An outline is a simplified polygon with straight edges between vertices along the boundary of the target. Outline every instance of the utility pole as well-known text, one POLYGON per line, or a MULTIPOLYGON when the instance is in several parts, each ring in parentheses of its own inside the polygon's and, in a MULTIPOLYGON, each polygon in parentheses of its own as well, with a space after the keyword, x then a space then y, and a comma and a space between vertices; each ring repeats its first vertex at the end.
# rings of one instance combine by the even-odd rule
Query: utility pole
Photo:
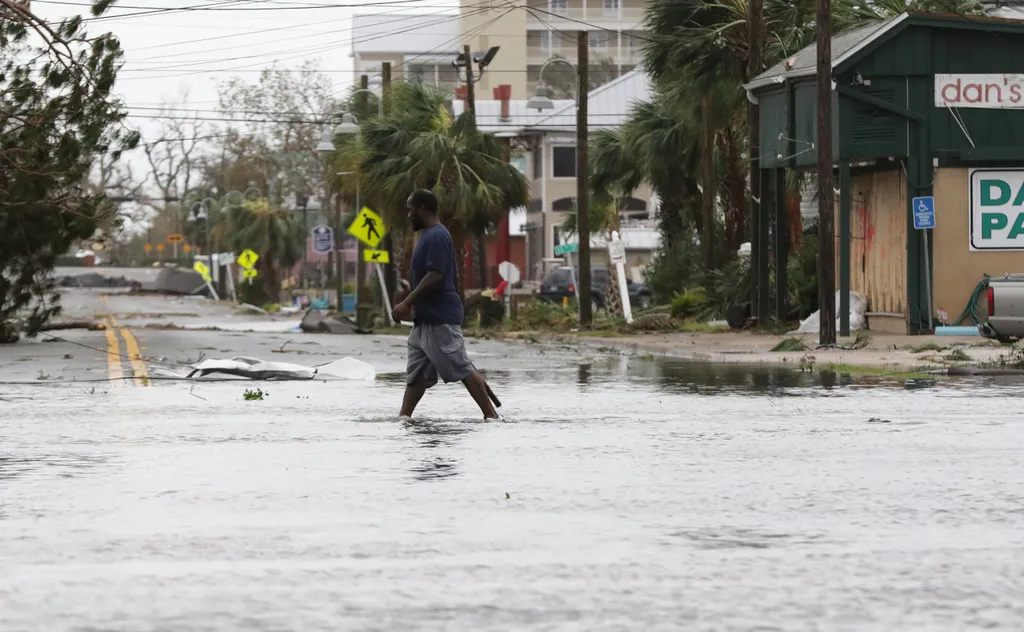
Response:
MULTIPOLYGON (((477 280, 480 289, 482 290, 487 287, 486 272, 486 252, 483 233, 481 232, 473 236, 473 242, 475 242, 475 253, 472 258, 475 263, 477 280)), ((475 119, 475 81, 479 79, 480 75, 474 77, 473 66, 473 59, 470 45, 465 45, 463 51, 466 69, 467 93, 467 109, 475 119)))
POLYGON ((475 93, 471 49, 469 45, 465 45, 464 49, 467 83, 467 110, 475 115, 475 93))
MULTIPOLYGON (((396 296, 398 289, 399 277, 398 272, 400 264, 394 256, 394 240, 395 231, 391 230, 384 237, 384 248, 388 253, 390 264, 385 267, 387 292, 392 298, 391 305, 396 304, 396 296)), ((381 72, 381 88, 382 110, 385 116, 391 114, 392 67, 390 62, 383 62, 381 72)), ((385 319, 390 319, 390 315, 385 315, 385 319)))
MULTIPOLYGON (((361 240, 357 240, 356 273, 356 321, 357 329, 364 331, 368 328, 367 317, 371 312, 372 306, 366 304, 364 297, 366 290, 366 265, 364 261, 364 245, 361 240)), ((344 257, 340 256, 341 251, 339 251, 339 276, 338 285, 339 297, 342 297, 343 281, 344 257)), ((360 101, 360 114, 366 111, 366 92, 358 94, 360 101)), ((360 78, 359 88, 364 90, 368 88, 368 75, 363 74, 360 78)), ((341 222, 341 211, 339 203, 338 214, 338 228, 336 234, 340 242, 342 233, 341 222)), ((356 172, 357 185, 357 192, 359 185, 358 179, 360 175, 356 172)), ((359 213, 360 209, 356 208, 354 213, 359 213)), ((357 207, 359 202, 357 193, 357 207)))
POLYGON ((831 95, 832 91, 831 62, 831 29, 830 0, 817 0, 816 22, 817 36, 817 154, 819 213, 819 310, 820 318, 819 345, 834 345, 836 340, 834 219, 831 120, 831 95))
MULTIPOLYGON (((760 250, 766 247, 761 240, 761 223, 766 221, 762 212, 762 203, 761 172, 759 160, 759 109, 757 104, 748 99, 748 136, 750 164, 749 180, 750 184, 750 200, 751 218, 749 223, 752 237, 751 241, 752 247, 749 270, 751 275, 753 292, 752 301, 752 313, 757 319, 758 324, 763 324, 768 311, 768 305, 762 305, 760 298, 767 295, 767 288, 761 290, 760 282, 763 278, 761 267, 762 260, 767 261, 767 257, 763 257, 760 250)), ((761 36, 763 16, 763 0, 748 0, 748 57, 747 82, 761 73, 761 36)))
POLYGON ((590 251, 589 200, 588 126, 589 56, 588 31, 578 31, 578 57, 577 70, 578 78, 577 99, 578 103, 577 110, 576 169, 577 184, 576 205, 579 240, 578 244, 579 264, 579 300, 580 326, 587 329, 592 323, 590 251))

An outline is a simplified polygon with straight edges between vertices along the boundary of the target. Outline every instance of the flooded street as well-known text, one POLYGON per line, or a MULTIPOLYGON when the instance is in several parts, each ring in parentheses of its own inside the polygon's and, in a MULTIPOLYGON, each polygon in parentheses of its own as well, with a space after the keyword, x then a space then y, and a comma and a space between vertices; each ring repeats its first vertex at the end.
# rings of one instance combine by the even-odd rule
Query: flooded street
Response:
MULTIPOLYGON (((395 420, 403 386, 401 375, 382 374, 373 382, 263 383, 265 401, 243 401, 249 382, 203 383, 159 382, 148 388, 66 383, 4 386, 0 398, 0 631, 440 630, 1020 630, 1024 625, 1024 428, 1020 412, 1024 389, 1020 384, 976 381, 888 382, 733 366, 716 367, 606 354, 590 358, 517 356, 514 344, 470 347, 504 404, 505 422, 483 423, 462 386, 439 387, 426 395, 414 423, 395 420)), ((394 345, 377 370, 398 372, 401 349, 394 345)))

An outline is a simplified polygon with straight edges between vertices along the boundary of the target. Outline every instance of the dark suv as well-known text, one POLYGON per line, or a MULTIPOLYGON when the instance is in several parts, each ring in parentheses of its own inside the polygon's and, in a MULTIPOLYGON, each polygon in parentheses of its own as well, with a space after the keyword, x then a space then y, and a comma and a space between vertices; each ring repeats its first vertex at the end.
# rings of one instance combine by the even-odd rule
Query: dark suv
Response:
MULTIPOLYGON (((538 295, 539 299, 560 303, 564 298, 575 299, 576 289, 573 283, 574 277, 578 282, 578 269, 562 266, 550 270, 542 282, 538 295)), ((591 290, 593 307, 603 310, 606 306, 605 290, 607 286, 609 271, 604 267, 593 267, 591 271, 591 290)), ((627 281, 630 302, 632 309, 643 309, 651 304, 651 292, 644 284, 627 281)))

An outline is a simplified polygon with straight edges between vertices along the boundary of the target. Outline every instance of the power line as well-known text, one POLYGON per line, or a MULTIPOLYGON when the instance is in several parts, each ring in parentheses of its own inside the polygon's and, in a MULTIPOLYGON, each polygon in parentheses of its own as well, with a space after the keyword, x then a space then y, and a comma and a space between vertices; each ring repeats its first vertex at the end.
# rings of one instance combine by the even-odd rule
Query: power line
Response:
MULTIPOLYGON (((385 34, 370 36, 360 39, 356 36, 335 43, 339 46, 345 44, 363 44, 390 36, 410 32, 426 27, 440 25, 460 18, 460 14, 448 14, 444 11, 432 14, 423 14, 424 18, 444 13, 448 16, 425 24, 421 22, 404 30, 390 31, 385 34)), ((170 54, 132 60, 127 63, 133 64, 138 63, 147 63, 151 60, 164 59, 174 57, 178 58, 177 63, 184 63, 180 56, 209 52, 229 50, 257 45, 262 46, 277 42, 294 41, 294 38, 290 37, 255 44, 251 43, 230 47, 193 51, 186 53, 170 54)), ((224 58, 212 60, 205 60, 187 61, 191 65, 198 63, 215 63, 250 58, 255 56, 245 56, 247 57, 224 58)), ((389 24, 408 20, 407 16, 398 19, 386 21, 380 24, 389 24)), ((331 35, 338 31, 323 31, 320 35, 331 35)))
MULTIPOLYGON (((277 51, 273 53, 264 53, 256 55, 236 57, 231 59, 237 60, 262 57, 269 54, 286 53, 290 55, 272 60, 278 62, 330 51, 345 44, 348 40, 340 41, 287 51, 277 51)), ((190 62, 189 67, 165 67, 142 69, 128 69, 132 72, 146 71, 151 72, 175 72, 175 74, 125 78, 124 81, 144 79, 173 78, 205 74, 208 70, 194 70, 186 69, 192 66, 215 61, 231 61, 230 60, 210 60, 203 62, 190 62)), ((218 72, 231 72, 264 65, 266 61, 253 64, 245 64, 231 68, 219 69, 218 72)), ((487 9, 481 9, 468 15, 475 15, 487 11, 487 9)), ((447 21, 462 18, 457 15, 447 21)), ((463 36, 459 35, 450 42, 457 40, 463 36)), ((434 49, 443 47, 448 41, 434 49)))
MULTIPOLYGON (((375 2, 352 4, 327 4, 310 6, 276 7, 240 7, 236 5, 265 4, 274 2, 277 0, 220 0, 213 3, 180 7, 167 7, 159 8, 143 7, 143 10, 132 13, 115 15, 104 15, 83 19, 83 22, 95 22, 116 20, 154 15, 163 15, 175 13, 192 12, 228 11, 232 12, 249 11, 314 10, 333 8, 357 8, 377 6, 392 6, 421 0, 379 0, 375 2)), ((81 6, 92 6, 87 3, 81 6)), ((59 0, 47 0, 55 2, 59 0)))
MULTIPOLYGON (((347 21, 351 19, 347 17, 334 20, 326 21, 308 22, 303 24, 250 31, 228 35, 224 35, 170 43, 138 48, 133 49, 137 51, 144 50, 149 50, 171 46, 179 46, 185 44, 197 43, 245 36, 285 30, 290 30, 306 26, 310 26, 321 25, 330 23, 347 21)), ((406 10, 408 8, 405 8, 394 11, 385 12, 389 15, 396 14, 406 10)), ((403 19, 407 17, 417 17, 421 14, 404 14, 403 19)), ((374 26, 392 23, 391 21, 374 24, 374 26)), ((421 15, 435 15, 440 12, 435 13, 427 13, 421 15)), ((323 31, 309 31, 316 33, 323 33, 323 31)))

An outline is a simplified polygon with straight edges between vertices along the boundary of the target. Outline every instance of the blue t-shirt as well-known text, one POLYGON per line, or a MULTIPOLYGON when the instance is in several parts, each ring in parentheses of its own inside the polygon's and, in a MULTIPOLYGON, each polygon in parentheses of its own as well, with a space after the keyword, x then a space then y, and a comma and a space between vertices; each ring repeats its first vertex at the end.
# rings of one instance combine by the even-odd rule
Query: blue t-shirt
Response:
POLYGON ((456 288, 457 269, 454 257, 454 246, 450 233, 444 225, 438 224, 423 230, 413 252, 411 263, 411 288, 415 289, 430 270, 440 272, 444 278, 440 285, 414 303, 414 322, 425 324, 439 324, 462 325, 464 316, 462 303, 456 288))

